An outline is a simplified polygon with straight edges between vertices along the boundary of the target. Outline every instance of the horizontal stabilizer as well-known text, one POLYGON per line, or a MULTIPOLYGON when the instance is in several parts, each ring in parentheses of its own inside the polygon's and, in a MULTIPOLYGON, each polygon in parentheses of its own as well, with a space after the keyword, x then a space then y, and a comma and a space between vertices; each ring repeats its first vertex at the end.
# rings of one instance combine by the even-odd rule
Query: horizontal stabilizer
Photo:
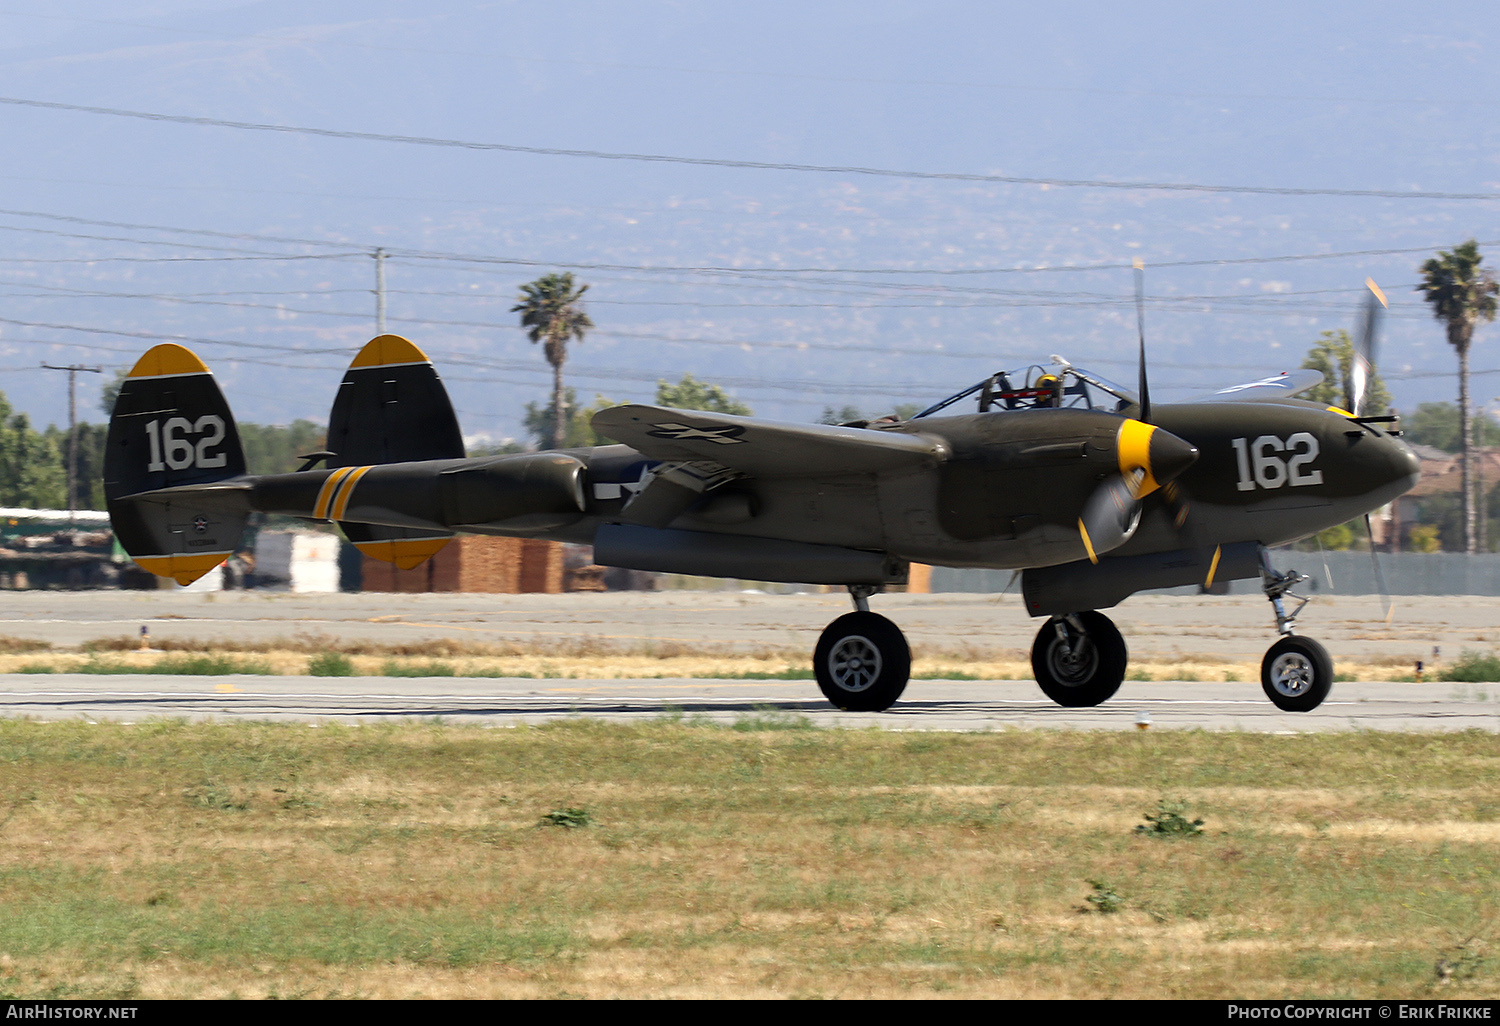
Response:
POLYGON ((669 461, 708 461, 752 475, 799 476, 869 474, 920 470, 934 465, 947 457, 947 447, 941 440, 928 436, 899 432, 811 424, 801 425, 699 411, 685 411, 646 405, 629 404, 599 411, 591 421, 599 433, 628 445, 648 457, 669 461))

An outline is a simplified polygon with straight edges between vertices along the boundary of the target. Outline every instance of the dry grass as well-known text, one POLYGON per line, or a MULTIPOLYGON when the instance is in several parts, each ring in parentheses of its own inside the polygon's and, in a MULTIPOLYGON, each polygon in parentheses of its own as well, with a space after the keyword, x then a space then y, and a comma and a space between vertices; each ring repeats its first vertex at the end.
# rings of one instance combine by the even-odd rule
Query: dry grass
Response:
POLYGON ((1500 927, 1500 759, 1491 734, 1274 736, 1200 733, 1014 732, 957 735, 811 730, 794 719, 760 724, 784 729, 732 730, 677 722, 613 727, 587 721, 502 730, 421 725, 378 727, 0 722, 0 997, 250 997, 1412 997, 1497 998, 1493 953, 1500 927), (1164 841, 1132 832, 1165 796, 1206 820, 1205 836, 1164 841), (1122 900, 1113 915, 1089 911, 1090 880, 1104 881, 1122 900), (540 825, 549 812, 583 808, 590 825, 574 829, 540 825))
MULTIPOLYGON (((40 642, 27 647, 17 639, 0 639, 0 672, 98 672, 89 667, 100 662, 145 671, 164 656, 219 658, 279 675, 306 675, 311 658, 333 652, 347 657, 356 676, 404 675, 437 663, 446 675, 583 679, 810 677, 810 653, 797 646, 631 642, 585 638, 484 643, 453 638, 402 643, 340 640, 328 635, 307 634, 247 644, 230 638, 196 639, 152 639, 153 651, 140 652, 138 637, 97 638, 77 651, 56 650, 40 642)), ((913 677, 934 679, 1031 680, 1030 652, 1013 648, 967 646, 953 650, 918 646, 913 649, 913 677)), ((1259 662, 1235 662, 1199 652, 1131 663, 1130 680, 1258 681, 1259 662)), ((1339 662, 1340 680, 1380 681, 1411 680, 1411 659, 1389 657, 1362 664, 1339 662)), ((1431 667, 1428 679, 1437 679, 1438 667, 1431 667)))

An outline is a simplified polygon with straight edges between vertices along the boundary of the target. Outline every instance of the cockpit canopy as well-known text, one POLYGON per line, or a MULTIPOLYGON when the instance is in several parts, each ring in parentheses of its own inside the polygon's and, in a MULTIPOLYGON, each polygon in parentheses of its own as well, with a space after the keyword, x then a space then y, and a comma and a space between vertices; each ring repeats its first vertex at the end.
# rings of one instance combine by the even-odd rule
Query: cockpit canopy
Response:
POLYGON ((1100 376, 1073 366, 1059 357, 1053 357, 1053 366, 1031 365, 1020 369, 999 372, 949 397, 918 414, 915 419, 932 415, 970 396, 977 396, 978 412, 1003 412, 1044 408, 1069 408, 1119 412, 1139 402, 1135 392, 1115 384, 1100 376))

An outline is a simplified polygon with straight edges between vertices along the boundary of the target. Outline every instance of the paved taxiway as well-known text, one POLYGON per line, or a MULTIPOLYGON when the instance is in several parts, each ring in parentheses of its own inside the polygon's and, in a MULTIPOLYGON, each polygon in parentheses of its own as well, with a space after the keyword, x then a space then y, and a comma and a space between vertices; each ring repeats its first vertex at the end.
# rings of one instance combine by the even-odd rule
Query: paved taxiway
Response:
POLYGON ((876 727, 901 730, 1134 729, 1141 713, 1149 715, 1151 728, 1301 732, 1313 730, 1500 730, 1500 688, 1482 685, 1342 683, 1318 710, 1304 714, 1281 713, 1265 699, 1256 683, 1125 682, 1116 698, 1096 709, 1063 709, 1044 699, 1033 682, 914 681, 895 708, 882 714, 844 713, 828 706, 811 681, 650 680, 638 681, 427 678, 325 678, 274 676, 190 678, 176 676, 0 675, 0 714, 45 719, 140 722, 152 719, 384 722, 440 717, 447 722, 504 726, 578 716, 615 721, 653 720, 666 716, 703 717, 725 723, 747 716, 779 715, 805 717, 817 726, 876 727))
MULTIPOLYGON (((432 716, 500 726, 573 715, 633 719, 682 714, 728 720, 767 709, 808 716, 816 724, 916 729, 997 729, 1027 727, 1132 729, 1139 713, 1149 713, 1154 727, 1286 731, 1356 729, 1500 731, 1500 685, 1339 683, 1325 706, 1311 714, 1282 714, 1264 699, 1257 683, 1126 682, 1117 698, 1095 710, 1064 710, 1049 703, 1031 682, 914 681, 898 706, 886 714, 847 714, 827 707, 811 681, 633 680, 617 681, 501 679, 2 675, 0 679, 0 715, 137 721, 158 717, 373 721, 432 716)), ((592 639, 630 645, 660 642, 810 652, 823 625, 849 607, 840 594, 783 596, 707 591, 573 595, 298 595, 270 593, 13 593, 8 608, 0 608, 0 635, 40 639, 64 648, 150 629, 152 639, 270 641, 300 637, 405 642, 451 637, 476 641, 566 642, 592 639)), ((1307 608, 1300 631, 1326 643, 1336 660, 1430 662, 1434 646, 1450 660, 1466 648, 1490 650, 1500 639, 1500 598, 1399 598, 1389 626, 1375 598, 1327 597, 1307 608)), ((1256 662, 1274 637, 1267 603, 1258 596, 1200 597, 1140 596, 1112 612, 1136 658, 1172 659, 1203 655, 1256 662)), ((1027 650, 1039 623, 1026 616, 1015 595, 880 596, 871 605, 900 623, 919 650, 1027 650)))

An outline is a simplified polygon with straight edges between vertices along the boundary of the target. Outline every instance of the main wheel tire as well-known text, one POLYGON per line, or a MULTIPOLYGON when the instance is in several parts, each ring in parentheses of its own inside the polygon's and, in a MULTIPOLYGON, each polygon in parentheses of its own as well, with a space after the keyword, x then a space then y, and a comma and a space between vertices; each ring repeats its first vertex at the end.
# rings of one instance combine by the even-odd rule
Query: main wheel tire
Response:
MULTIPOLYGON (((1058 705, 1073 708, 1097 706, 1112 697, 1119 690, 1128 662, 1128 654, 1124 640, 1110 618, 1094 611, 1075 614, 1083 629, 1069 653, 1058 636, 1054 621, 1049 620, 1038 633, 1032 652, 1032 664, 1036 680, 1044 693, 1058 705)), ((1070 624, 1066 630, 1077 633, 1070 624)))
POLYGON ((1317 708, 1329 694, 1333 680, 1333 665, 1329 654, 1318 641, 1290 634, 1277 642, 1267 651, 1262 664, 1262 683, 1265 694, 1281 710, 1293 712, 1305 712, 1317 708))
POLYGON ((895 703, 906 687, 910 671, 910 649, 900 629, 885 617, 869 612, 852 612, 837 619, 825 629, 815 649, 814 670, 821 691, 832 704, 845 711, 884 711, 895 703))

